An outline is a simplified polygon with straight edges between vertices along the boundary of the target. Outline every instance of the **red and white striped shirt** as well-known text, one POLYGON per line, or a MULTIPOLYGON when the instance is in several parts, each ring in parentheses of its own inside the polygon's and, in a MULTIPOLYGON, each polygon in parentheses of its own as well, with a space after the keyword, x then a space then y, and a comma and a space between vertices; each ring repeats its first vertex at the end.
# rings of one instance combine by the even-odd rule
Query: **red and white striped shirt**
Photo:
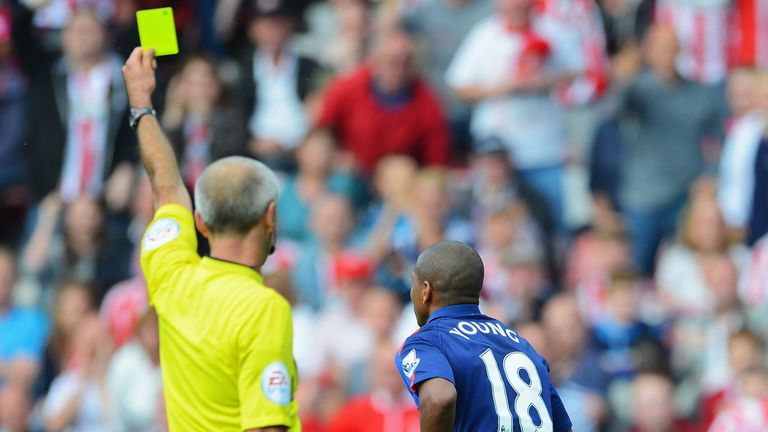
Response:
POLYGON ((594 0, 539 0, 534 3, 539 13, 569 28, 577 35, 584 63, 584 74, 571 84, 559 89, 556 93, 558 100, 566 106, 577 106, 596 100, 604 94, 609 84, 609 65, 606 52, 606 43, 602 20, 599 9, 594 0))
POLYGON ((730 7, 729 0, 659 0, 657 4, 656 15, 657 22, 669 25, 674 29, 678 37, 680 48, 677 64, 678 72, 684 77, 699 82, 711 83, 720 81, 725 78, 727 70, 727 60, 726 53, 730 7))
POLYGON ((768 430, 768 399, 765 398, 761 399, 743 399, 731 405, 719 414, 710 428, 708 432, 731 432, 735 431, 744 432, 763 432, 768 430))
POLYGON ((739 65, 752 66, 764 68, 768 66, 768 0, 734 0, 735 6, 730 17, 729 32, 728 58, 731 65, 739 65))

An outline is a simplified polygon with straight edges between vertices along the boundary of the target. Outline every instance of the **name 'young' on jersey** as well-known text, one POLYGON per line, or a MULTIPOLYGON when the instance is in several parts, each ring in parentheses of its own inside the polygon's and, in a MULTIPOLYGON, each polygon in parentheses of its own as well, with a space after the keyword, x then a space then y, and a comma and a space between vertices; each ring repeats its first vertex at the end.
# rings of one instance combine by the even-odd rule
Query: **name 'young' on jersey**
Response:
POLYGON ((432 378, 443 378, 453 383, 457 392, 456 414, 453 431, 542 432, 560 432, 569 430, 572 425, 567 413, 549 378, 549 367, 545 360, 523 339, 499 321, 481 314, 477 305, 464 304, 445 307, 432 314, 428 322, 406 340, 396 356, 397 367, 418 406, 418 385, 432 378))

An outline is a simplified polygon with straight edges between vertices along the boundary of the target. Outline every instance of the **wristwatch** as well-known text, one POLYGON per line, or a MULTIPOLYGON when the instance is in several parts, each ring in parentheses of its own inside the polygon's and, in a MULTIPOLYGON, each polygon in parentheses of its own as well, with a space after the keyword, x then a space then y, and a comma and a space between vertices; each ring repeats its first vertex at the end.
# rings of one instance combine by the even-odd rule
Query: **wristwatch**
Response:
POLYGON ((148 115, 157 116, 156 110, 150 107, 143 108, 130 108, 129 123, 130 127, 135 130, 138 126, 139 121, 143 116, 148 115))

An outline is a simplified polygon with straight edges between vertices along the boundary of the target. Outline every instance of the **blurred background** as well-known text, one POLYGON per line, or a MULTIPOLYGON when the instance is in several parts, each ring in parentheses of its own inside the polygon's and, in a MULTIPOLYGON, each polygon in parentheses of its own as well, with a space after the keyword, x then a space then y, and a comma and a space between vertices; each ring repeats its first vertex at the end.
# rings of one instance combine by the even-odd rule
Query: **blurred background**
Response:
POLYGON ((545 356, 576 431, 768 431, 768 240, 768 9, 766 0, 0 0, 0 431, 163 431, 165 427, 156 316, 149 306, 137 257, 140 239, 152 215, 151 189, 138 161, 136 135, 128 128, 126 96, 119 66, 138 41, 135 10, 172 5, 182 54, 160 58, 155 106, 176 151, 184 179, 191 191, 207 163, 233 154, 254 157, 276 169, 281 181, 278 249, 263 269, 267 282, 293 303, 296 359, 300 375, 298 398, 305 431, 418 431, 418 412, 403 388, 392 353, 416 327, 409 302, 410 274, 420 250, 445 238, 471 243, 487 265, 481 310, 513 326, 545 356))

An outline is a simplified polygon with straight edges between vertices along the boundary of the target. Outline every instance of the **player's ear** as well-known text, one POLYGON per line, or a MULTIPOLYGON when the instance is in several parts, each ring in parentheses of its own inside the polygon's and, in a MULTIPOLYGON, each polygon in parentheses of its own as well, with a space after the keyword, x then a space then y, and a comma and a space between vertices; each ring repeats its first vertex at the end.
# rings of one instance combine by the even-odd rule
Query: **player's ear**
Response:
POLYGON ((210 232, 206 225, 205 224, 199 212, 200 211, 195 210, 194 214, 195 224, 197 229, 205 238, 209 238, 210 232))
POLYGON ((422 282, 422 298, 423 304, 427 305, 428 304, 432 301, 434 293, 433 292, 433 287, 429 281, 426 280, 422 282))

